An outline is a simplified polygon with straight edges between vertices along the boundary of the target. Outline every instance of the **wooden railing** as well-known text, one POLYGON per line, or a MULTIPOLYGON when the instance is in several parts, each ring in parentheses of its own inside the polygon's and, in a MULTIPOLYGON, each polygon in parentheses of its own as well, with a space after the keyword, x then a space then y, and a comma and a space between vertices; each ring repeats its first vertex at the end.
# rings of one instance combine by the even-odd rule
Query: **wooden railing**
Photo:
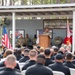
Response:
POLYGON ((60 4, 71 3, 75 3, 75 0, 0 0, 0 6, 10 6, 15 5, 13 6, 20 5, 34 5, 47 4, 60 4))

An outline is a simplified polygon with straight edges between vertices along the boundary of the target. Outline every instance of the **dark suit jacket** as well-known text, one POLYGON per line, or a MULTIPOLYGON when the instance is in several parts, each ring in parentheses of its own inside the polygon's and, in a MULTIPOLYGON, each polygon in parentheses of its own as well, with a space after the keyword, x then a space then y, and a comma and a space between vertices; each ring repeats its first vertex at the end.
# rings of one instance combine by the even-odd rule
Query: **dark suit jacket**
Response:
POLYGON ((36 64, 36 61, 32 60, 30 60, 26 63, 25 64, 22 69, 22 70, 26 70, 28 67, 33 65, 36 64))
POLYGON ((64 63, 64 65, 70 68, 74 68, 75 70, 75 65, 71 62, 68 61, 64 63))
POLYGON ((20 62, 24 62, 30 59, 29 58, 28 56, 25 56, 23 57, 18 61, 20 62))
POLYGON ((54 71, 60 71, 64 73, 66 75, 70 75, 70 71, 68 67, 65 66, 61 63, 57 62, 51 65, 49 65, 49 69, 50 68, 54 71))
POLYGON ((45 66, 47 66, 54 63, 50 58, 46 58, 45 66))
MULTIPOLYGON (((0 71, 2 71, 6 69, 6 67, 0 67, 0 71)), ((21 72, 21 71, 17 69, 13 69, 16 71, 21 72)))
POLYGON ((22 74, 14 69, 8 68, 7 68, 2 71, 0 71, 0 75, 20 75, 22 74))
POLYGON ((27 68, 26 73, 25 75, 53 75, 53 74, 52 70, 45 66, 41 64, 36 64, 27 68))

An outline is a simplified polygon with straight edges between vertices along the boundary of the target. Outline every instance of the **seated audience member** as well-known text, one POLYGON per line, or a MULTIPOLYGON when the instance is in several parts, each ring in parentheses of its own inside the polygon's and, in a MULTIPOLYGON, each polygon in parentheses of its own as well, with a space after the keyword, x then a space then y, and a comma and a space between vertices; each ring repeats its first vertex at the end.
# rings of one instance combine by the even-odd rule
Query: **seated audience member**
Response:
POLYGON ((16 57, 14 55, 10 55, 6 57, 5 61, 5 65, 6 65, 5 69, 0 72, 0 75, 20 75, 22 74, 15 69, 16 63, 16 57))
POLYGON ((70 71, 69 68, 63 65, 63 55, 60 53, 58 53, 55 58, 56 63, 49 65, 50 68, 54 71, 58 71, 62 72, 66 75, 70 75, 70 71))
POLYGON ((61 52, 65 53, 65 48, 64 47, 60 47, 59 51, 63 51, 61 52))
POLYGON ((66 49, 64 49, 68 52, 71 52, 71 46, 66 46, 66 49))
POLYGON ((54 45, 51 47, 53 49, 58 47, 54 45))
POLYGON ((44 66, 46 59, 45 61, 45 56, 41 54, 39 55, 38 56, 36 62, 36 64, 27 68, 26 73, 25 75, 53 75, 53 73, 51 69, 45 66, 44 66))
POLYGON ((63 56, 64 54, 62 51, 58 51, 59 54, 60 52, 63 56))
POLYGON ((75 50, 74 52, 74 55, 73 56, 74 58, 72 62, 75 66, 75 50))
MULTIPOLYGON (((8 55, 13 54, 12 50, 7 49, 4 54, 6 55, 4 55, 5 59, 4 57, 0 62, 0 67, 5 67, 5 60, 8 55)), ((20 70, 20 69, 18 62, 15 68, 20 70)))
POLYGON ((0 59, 4 57, 4 54, 7 49, 5 46, 0 54, 0 59))
POLYGON ((75 70, 75 66, 72 62, 73 58, 73 55, 71 53, 67 53, 66 56, 66 63, 65 61, 64 65, 70 68, 74 68, 75 70))
POLYGON ((17 44, 16 43, 16 48, 21 48, 21 45, 17 44))
POLYGON ((26 43, 23 43, 22 47, 24 48, 28 48, 27 47, 26 43))
POLYGON ((29 60, 29 51, 30 50, 26 49, 24 51, 24 57, 23 57, 19 60, 20 64, 22 62, 27 62, 25 61, 29 60))
POLYGON ((75 58, 72 62, 75 66, 75 58))
POLYGON ((51 54, 51 59, 54 60, 54 49, 52 48, 50 48, 51 54))
POLYGON ((40 50, 40 54, 44 54, 44 50, 45 51, 43 46, 42 48, 41 46, 40 50))
POLYGON ((53 50, 53 56, 52 54, 51 58, 53 61, 55 56, 58 52, 58 48, 57 47, 53 48, 54 52, 53 50))
POLYGON ((37 46, 37 51, 39 55, 40 53, 40 46, 37 46))
POLYGON ((28 46, 27 45, 28 49, 32 50, 33 49, 33 45, 30 45, 30 42, 28 46))
POLYGON ((44 54, 46 59, 45 66, 49 66, 47 65, 54 63, 51 59, 51 53, 50 49, 45 49, 44 54))
POLYGON ((54 48, 54 57, 58 52, 58 48, 54 48))
POLYGON ((29 52, 29 56, 30 60, 26 63, 25 64, 22 69, 22 70, 26 70, 29 66, 36 64, 37 52, 36 50, 32 50, 29 52))
POLYGON ((21 52, 21 49, 17 49, 17 53, 16 51, 17 55, 16 56, 18 62, 22 57, 21 52))

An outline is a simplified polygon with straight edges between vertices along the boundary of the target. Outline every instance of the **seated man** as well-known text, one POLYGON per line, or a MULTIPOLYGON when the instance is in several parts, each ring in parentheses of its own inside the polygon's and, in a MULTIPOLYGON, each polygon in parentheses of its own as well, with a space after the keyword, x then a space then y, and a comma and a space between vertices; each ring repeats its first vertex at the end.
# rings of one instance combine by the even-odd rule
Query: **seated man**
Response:
POLYGON ((28 34, 26 34, 25 41, 26 45, 28 46, 31 40, 32 39, 30 39, 28 34))
POLYGON ((45 49, 44 53, 45 55, 46 60, 45 65, 46 66, 47 66, 54 63, 51 59, 51 53, 50 49, 45 49))
POLYGON ((74 68, 75 70, 75 66, 72 62, 73 58, 73 55, 71 53, 67 53, 66 56, 66 63, 65 61, 64 65, 70 68, 74 68))
POLYGON ((45 47, 41 47, 40 50, 40 54, 44 54, 45 49, 43 48, 45 47))
MULTIPOLYGON (((0 67, 5 67, 5 60, 8 55, 13 54, 12 50, 7 49, 4 54, 5 59, 4 57, 0 62, 0 67)), ((20 69, 18 62, 17 65, 16 64, 15 69, 21 70, 20 69)))
POLYGON ((36 62, 37 54, 38 54, 36 50, 32 50, 29 52, 29 56, 30 60, 26 63, 25 64, 22 69, 22 70, 26 70, 29 66, 36 64, 36 62))
POLYGON ((23 36, 22 35, 21 33, 19 37, 17 40, 17 45, 18 43, 21 47, 23 44, 24 42, 25 44, 25 40, 23 36))
POLYGON ((58 71, 62 72, 66 75, 70 75, 70 71, 69 68, 63 65, 63 55, 60 53, 58 53, 55 58, 56 63, 49 65, 50 68, 54 71, 58 71))
POLYGON ((21 75, 21 73, 16 70, 15 71, 16 61, 16 57, 14 55, 10 55, 6 57, 5 64, 5 69, 4 70, 0 72, 0 75, 21 75))
POLYGON ((41 55, 38 55, 36 62, 37 64, 34 65, 27 68, 26 73, 25 75, 53 75, 53 73, 51 69, 45 66, 44 66, 46 59, 45 61, 45 56, 43 54, 39 54, 41 55))
POLYGON ((32 38, 33 45, 37 45, 36 44, 37 37, 35 33, 33 40, 32 38))
POLYGON ((27 62, 25 61, 29 60, 29 51, 30 50, 26 49, 24 51, 24 57, 23 57, 19 60, 20 64, 22 62, 27 62))
POLYGON ((16 54, 17 61, 19 61, 22 57, 21 53, 21 49, 17 49, 16 54))

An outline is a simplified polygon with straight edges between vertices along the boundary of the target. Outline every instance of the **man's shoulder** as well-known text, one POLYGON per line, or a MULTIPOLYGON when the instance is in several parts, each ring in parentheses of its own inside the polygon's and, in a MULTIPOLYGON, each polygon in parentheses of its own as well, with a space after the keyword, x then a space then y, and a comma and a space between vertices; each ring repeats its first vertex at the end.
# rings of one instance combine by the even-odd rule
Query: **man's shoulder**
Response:
POLYGON ((69 69, 67 66, 63 65, 63 66, 66 70, 70 70, 69 69))
POLYGON ((52 64, 50 64, 49 67, 53 67, 57 65, 54 63, 52 64))
POLYGON ((52 69, 46 66, 43 66, 42 69, 44 69, 46 71, 52 71, 52 69))
POLYGON ((51 69, 43 65, 40 66, 36 64, 27 68, 26 73, 30 73, 31 71, 31 73, 35 71, 35 73, 39 73, 40 71, 40 74, 48 74, 53 75, 53 73, 51 69))
POLYGON ((4 70, 2 70, 1 72, 0 70, 0 75, 4 75, 4 70))
POLYGON ((21 75, 20 71, 15 71, 15 75, 21 75))
POLYGON ((5 67, 0 67, 0 71, 1 71, 5 70, 5 67))
POLYGON ((2 70, 1 72, 0 70, 0 75, 21 75, 21 73, 20 72, 15 70, 16 71, 10 71, 2 70))
POLYGON ((33 64, 35 65, 32 65, 26 68, 26 71, 30 71, 34 69, 34 71, 36 67, 35 66, 37 65, 33 64))

